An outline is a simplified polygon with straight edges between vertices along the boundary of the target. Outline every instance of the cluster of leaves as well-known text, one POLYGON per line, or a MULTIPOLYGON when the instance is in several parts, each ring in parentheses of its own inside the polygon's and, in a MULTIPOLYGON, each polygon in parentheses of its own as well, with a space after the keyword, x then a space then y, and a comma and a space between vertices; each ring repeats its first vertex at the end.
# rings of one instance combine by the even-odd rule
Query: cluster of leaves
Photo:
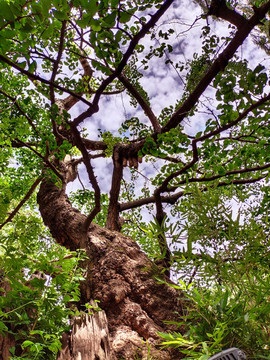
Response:
POLYGON ((70 329, 70 317, 74 315, 71 304, 78 301, 80 297, 79 283, 84 280, 83 271, 80 264, 85 258, 84 252, 70 252, 53 242, 37 214, 29 210, 25 210, 16 216, 11 225, 7 225, 1 232, 0 259, 1 268, 0 281, 0 334, 14 338, 16 346, 10 349, 13 359, 54 359, 61 346, 60 340, 64 332, 70 329), (21 355, 17 356, 18 351, 21 355))
POLYGON ((185 333, 160 334, 164 340, 162 345, 176 347, 184 354, 186 359, 206 360, 211 356, 218 352, 230 347, 237 347, 243 350, 247 353, 248 358, 257 359, 267 359, 269 352, 269 339, 268 330, 270 323, 269 310, 269 304, 265 300, 269 293, 270 289, 269 277, 265 273, 266 267, 261 271, 255 271, 251 268, 246 276, 234 278, 233 286, 222 286, 218 285, 214 286, 210 289, 194 288, 192 290, 188 289, 183 285, 181 289, 185 292, 188 315, 182 317, 181 321, 177 322, 178 327, 184 326, 190 330, 185 333))
MULTIPOLYGON (((262 201, 249 202, 246 209, 238 209, 238 214, 233 214, 229 200, 235 193, 234 188, 221 193, 219 189, 209 190, 206 194, 194 189, 192 198, 182 202, 175 211, 179 211, 181 215, 181 221, 179 237, 175 237, 175 249, 173 253, 177 277, 181 274, 180 287, 186 296, 186 315, 174 323, 183 328, 188 330, 184 333, 160 334, 164 339, 163 345, 177 347, 189 359, 207 360, 211 355, 230 347, 238 347, 245 351, 250 359, 268 359, 269 345, 270 306, 267 300, 270 289, 269 264, 270 254, 269 229, 269 223, 266 204, 268 191, 262 197, 262 201)), ((258 195, 243 187, 242 192, 242 201, 258 195)))
POLYGON ((122 135, 124 135, 132 137, 137 137, 142 138, 150 134, 150 127, 140 121, 138 117, 132 117, 132 118, 125 120, 122 124, 120 130, 119 128, 119 133, 122 135))
POLYGON ((101 129, 99 129, 99 134, 98 136, 104 141, 107 146, 106 151, 105 149, 105 154, 107 157, 111 157, 113 153, 113 149, 115 145, 123 140, 121 137, 114 136, 110 131, 101 131, 101 129))
MULTIPOLYGON (((93 191, 90 191, 86 189, 82 190, 77 190, 75 193, 71 192, 70 196, 69 198, 73 205, 83 213, 88 215, 95 204, 95 195, 93 191)), ((109 199, 107 194, 101 194, 101 210, 97 215, 94 220, 94 222, 104 227, 106 221, 108 209, 109 199)))

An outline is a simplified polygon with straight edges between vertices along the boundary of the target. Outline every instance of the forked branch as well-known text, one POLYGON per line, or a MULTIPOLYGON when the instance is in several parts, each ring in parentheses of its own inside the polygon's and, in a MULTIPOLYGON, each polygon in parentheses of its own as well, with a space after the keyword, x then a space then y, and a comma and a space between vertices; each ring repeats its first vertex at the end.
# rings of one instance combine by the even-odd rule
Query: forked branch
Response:
POLYGON ((81 113, 78 117, 74 119, 73 124, 78 125, 88 117, 89 117, 98 111, 98 104, 101 96, 106 88, 110 84, 121 74, 129 59, 132 55, 136 47, 139 42, 149 31, 157 22, 168 9, 175 0, 166 0, 160 7, 158 11, 153 15, 151 16, 150 20, 143 25, 141 29, 132 39, 127 50, 124 55, 118 66, 113 73, 106 78, 101 84, 97 90, 93 100, 92 106, 89 107, 85 112, 81 113))
POLYGON ((224 70, 230 60, 247 37, 255 26, 259 24, 260 22, 265 16, 267 12, 270 8, 270 0, 267 3, 263 5, 255 11, 254 15, 239 28, 234 37, 222 53, 218 57, 213 63, 209 69, 201 79, 198 84, 189 96, 173 115, 167 123, 162 129, 163 133, 167 132, 171 129, 174 128, 183 121, 183 120, 191 110, 196 104, 200 97, 216 76, 220 71, 224 70))

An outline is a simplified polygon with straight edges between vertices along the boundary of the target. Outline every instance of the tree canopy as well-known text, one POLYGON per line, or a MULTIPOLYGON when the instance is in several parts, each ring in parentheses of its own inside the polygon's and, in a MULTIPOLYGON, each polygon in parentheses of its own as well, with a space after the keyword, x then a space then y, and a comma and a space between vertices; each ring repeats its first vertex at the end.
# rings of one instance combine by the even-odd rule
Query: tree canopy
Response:
MULTIPOLYGON (((74 304, 80 301, 80 282, 88 278, 85 262, 89 254, 83 246, 93 223, 115 232, 121 232, 133 238, 153 262, 156 282, 169 283, 169 274, 187 298, 189 313, 187 317, 175 318, 175 324, 188 326, 190 331, 163 335, 165 345, 176 346, 190 358, 205 360, 213 353, 231 345, 242 347, 254 358, 263 359, 269 349, 269 234, 268 211, 269 206, 270 130, 269 106, 270 102, 268 61, 269 49, 269 21, 270 1, 256 0, 245 1, 225 0, 200 1, 160 0, 54 0, 0 0, 0 253, 1 265, 0 334, 13 334, 17 344, 10 350, 14 359, 55 359, 61 346, 60 337, 70 326, 70 318, 81 312, 74 304), (69 227, 77 212, 71 213, 68 221, 61 219, 61 210, 69 202, 82 214, 77 223, 69 227), (47 204, 46 196, 51 196, 51 206, 47 204)), ((93 304, 85 305, 85 311, 91 311, 93 304)))

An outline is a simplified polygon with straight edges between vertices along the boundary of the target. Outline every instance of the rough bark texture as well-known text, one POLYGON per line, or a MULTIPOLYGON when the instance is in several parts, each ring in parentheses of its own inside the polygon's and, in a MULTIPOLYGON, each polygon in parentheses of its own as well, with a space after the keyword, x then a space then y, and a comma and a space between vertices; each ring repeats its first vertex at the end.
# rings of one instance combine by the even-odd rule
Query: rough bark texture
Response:
POLYGON ((0 359, 2 360, 6 360, 10 359, 12 355, 9 351, 10 348, 15 347, 15 337, 9 334, 4 335, 6 336, 0 335, 0 359))
MULTIPOLYGON (((9 360, 12 355, 9 350, 11 348, 16 346, 15 338, 12 334, 6 333, 5 336, 4 336, 0 334, 0 360, 9 360)), ((9 282, 2 277, 1 270, 0 268, 0 288, 3 290, 0 292, 0 296, 5 296, 5 294, 11 290, 9 282)), ((6 309, 7 312, 10 309, 6 309)))
MULTIPOLYGON (((87 319, 81 320, 80 327, 76 321, 71 334, 67 335, 64 344, 63 353, 59 354, 59 359, 85 360, 110 359, 133 359, 137 358, 146 359, 148 351, 157 359, 180 359, 180 354, 162 350, 158 346, 160 339, 156 332, 169 330, 169 326, 164 321, 177 320, 177 312, 182 313, 181 305, 183 301, 181 294, 171 287, 157 282, 158 268, 151 262, 132 239, 117 232, 107 230, 93 223, 88 232, 87 237, 83 235, 82 226, 86 217, 72 207, 66 195, 52 183, 43 182, 38 195, 38 200, 40 211, 45 223, 50 229, 53 236, 58 242, 71 249, 85 248, 89 259, 85 265, 87 269, 87 276, 81 287, 81 305, 96 299, 100 301, 99 305, 106 314, 109 334, 107 338, 105 316, 102 321, 97 321, 102 327, 94 325, 97 319, 87 319), (97 336, 96 341, 100 346, 89 355, 88 349, 95 341, 89 339, 92 333, 97 336), (104 352, 104 345, 107 341, 110 345, 110 350, 104 352), (80 354, 75 352, 79 349, 80 354)), ((168 282, 169 278, 163 278, 168 282)))

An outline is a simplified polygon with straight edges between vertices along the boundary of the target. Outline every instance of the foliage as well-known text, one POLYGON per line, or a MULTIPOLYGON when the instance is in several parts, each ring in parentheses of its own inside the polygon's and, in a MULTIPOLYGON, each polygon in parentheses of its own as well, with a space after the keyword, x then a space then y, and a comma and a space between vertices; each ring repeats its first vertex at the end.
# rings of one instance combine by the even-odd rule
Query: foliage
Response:
POLYGON ((180 327, 184 326, 188 330, 184 335, 180 333, 166 334, 160 334, 164 338, 163 345, 176 347, 190 359, 206 359, 210 356, 229 347, 239 347, 247 353, 248 358, 257 359, 268 358, 269 348, 269 338, 268 329, 270 324, 268 294, 270 290, 269 273, 269 219, 264 215, 263 220, 254 214, 261 213, 261 208, 264 202, 251 206, 244 210, 238 212, 238 216, 233 216, 226 208, 218 190, 211 196, 195 192, 193 203, 187 205, 190 209, 186 227, 187 236, 189 243, 187 250, 174 252, 178 259, 178 271, 183 272, 182 280, 186 278, 186 286, 184 281, 180 280, 180 287, 184 292, 186 296, 187 315, 182 317, 180 321, 175 323, 180 327))
POLYGON ((168 259, 161 272, 168 272, 169 266, 174 280, 182 279, 189 313, 178 322, 188 327, 190 332, 163 335, 167 345, 177 346, 190 358, 206 359, 210 354, 232 345, 242 347, 253 358, 263 358, 269 349, 267 330, 269 323, 269 271, 269 172, 270 164, 269 65, 264 53, 269 54, 269 1, 186 1, 160 0, 72 0, 0 0, 0 251, 1 269, 0 334, 10 333, 16 337, 16 349, 12 349, 14 359, 54 359, 59 348, 61 334, 69 328, 69 317, 77 314, 74 303, 80 300, 79 284, 84 278, 84 252, 72 252, 62 247, 51 238, 38 214, 36 196, 40 182, 52 182, 66 191, 68 181, 75 181, 76 166, 84 164, 84 172, 79 168, 82 189, 66 194, 74 207, 86 215, 86 229, 91 221, 132 236, 153 261, 168 259), (193 17, 197 10, 195 3, 201 5, 201 16, 193 17), (71 167, 75 171, 71 180, 68 175, 71 167))
MULTIPOLYGON (((88 214, 95 203, 94 192, 86 189, 82 190, 77 190, 75 193, 71 192, 70 197, 70 199, 73 205, 77 208, 83 213, 88 214)), ((98 225, 105 226, 106 216, 107 218, 108 204, 108 198, 107 194, 102 194, 101 197, 101 206, 102 208, 99 214, 96 216, 95 221, 98 225)))
POLYGON ((16 342, 16 348, 10 349, 14 359, 54 359, 61 346, 60 340, 64 331, 70 330, 70 318, 75 312, 70 305, 80 299, 79 283, 84 280, 84 272, 79 265, 85 258, 83 251, 70 252, 53 242, 36 214, 25 211, 16 217, 11 225, 6 227, 1 236, 0 256, 1 266, 1 285, 0 312, 0 334, 8 333, 14 335, 16 342), (21 347, 23 351, 20 357, 16 356, 17 350, 21 347))
POLYGON ((230 347, 239 347, 247 353, 248 358, 257 359, 268 358, 269 350, 268 330, 270 321, 269 314, 269 303, 265 302, 269 292, 269 276, 266 274, 265 269, 258 271, 251 269, 241 276, 237 276, 237 273, 227 275, 227 284, 223 285, 215 284, 211 289, 199 288, 194 288, 186 292, 188 307, 187 306, 188 315, 183 317, 181 322, 175 323, 180 326, 184 326, 189 329, 183 336, 181 333, 161 334, 164 340, 162 345, 177 347, 185 355, 187 359, 198 359, 205 360, 216 353, 230 347), (234 275, 233 284, 231 280, 234 275))

